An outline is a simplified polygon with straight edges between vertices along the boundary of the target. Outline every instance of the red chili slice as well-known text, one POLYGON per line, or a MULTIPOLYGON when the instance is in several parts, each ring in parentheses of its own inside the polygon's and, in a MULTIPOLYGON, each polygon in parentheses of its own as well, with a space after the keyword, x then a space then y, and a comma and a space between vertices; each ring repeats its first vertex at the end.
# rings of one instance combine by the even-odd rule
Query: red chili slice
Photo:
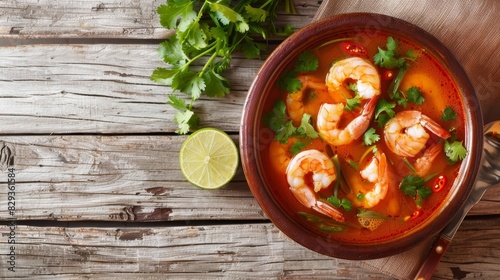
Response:
POLYGON ((438 192, 442 190, 445 186, 447 181, 447 178, 443 175, 441 175, 435 179, 432 186, 432 191, 434 192, 438 192))
POLYGON ((386 80, 391 80, 394 76, 394 72, 391 70, 386 70, 383 75, 383 78, 386 80))
POLYGON ((419 209, 420 210, 415 210, 411 216, 409 217, 408 221, 414 220, 415 219, 420 216, 422 216, 420 215, 424 212, 423 211, 419 209))
POLYGON ((348 41, 341 43, 341 48, 347 53, 354 56, 367 56, 367 52, 366 48, 359 44, 354 42, 348 41))

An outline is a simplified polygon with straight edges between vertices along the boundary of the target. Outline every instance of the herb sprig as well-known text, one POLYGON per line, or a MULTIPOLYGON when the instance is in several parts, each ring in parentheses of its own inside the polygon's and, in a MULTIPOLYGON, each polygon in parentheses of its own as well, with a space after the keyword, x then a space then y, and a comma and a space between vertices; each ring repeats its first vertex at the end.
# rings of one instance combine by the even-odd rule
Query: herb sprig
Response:
POLYGON ((271 129, 275 134, 274 140, 278 141, 282 143, 287 143, 289 137, 301 137, 307 139, 312 139, 320 137, 318 133, 314 128, 311 123, 311 115, 305 113, 302 117, 300 125, 296 128, 293 124, 293 121, 291 120, 286 112, 286 105, 284 101, 279 98, 275 103, 271 112, 270 112, 265 115, 263 120, 267 127, 271 129))
MULTIPOLYGON (((260 38, 265 40, 271 36, 288 36, 294 31, 292 26, 286 26, 280 31, 275 25, 279 0, 244 0, 238 1, 212 0, 169 0, 166 4, 159 6, 157 12, 160 16, 161 26, 177 31, 160 45, 158 51, 164 62, 171 67, 158 67, 151 75, 151 80, 163 84, 169 85, 175 91, 179 91, 186 94, 191 101, 186 103, 183 99, 171 94, 167 103, 178 111, 174 118, 178 126, 177 133, 184 134, 195 128, 199 122, 199 118, 193 110, 193 103, 203 95, 210 97, 222 97, 230 93, 229 82, 222 74, 229 68, 233 53, 240 50, 247 59, 259 58, 262 51, 266 49, 266 44, 256 41, 260 38), (195 64, 201 62, 202 66, 195 64)), ((287 10, 293 11, 293 0, 285 0, 287 10)))
POLYGON ((403 178, 402 182, 401 182, 399 187, 404 194, 409 196, 415 199, 417 207, 421 207, 424 199, 428 198, 432 194, 432 190, 424 186, 425 182, 424 179, 416 175, 411 174, 403 178))

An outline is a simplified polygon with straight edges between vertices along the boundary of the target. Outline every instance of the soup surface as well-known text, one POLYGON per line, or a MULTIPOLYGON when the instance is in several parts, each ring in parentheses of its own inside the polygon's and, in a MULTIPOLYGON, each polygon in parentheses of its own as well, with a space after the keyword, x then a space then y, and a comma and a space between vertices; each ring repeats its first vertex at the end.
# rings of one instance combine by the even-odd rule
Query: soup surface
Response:
POLYGON ((462 141, 465 133, 463 107, 457 88, 445 69, 423 48, 412 42, 380 32, 350 34, 303 52, 288 65, 273 86, 265 104, 261 132, 272 131, 273 140, 265 142, 261 148, 262 168, 272 195, 284 210, 306 227, 335 240, 350 242, 370 242, 387 239, 410 230, 426 219, 432 218, 433 213, 444 201, 456 177, 461 161, 466 154, 462 141))

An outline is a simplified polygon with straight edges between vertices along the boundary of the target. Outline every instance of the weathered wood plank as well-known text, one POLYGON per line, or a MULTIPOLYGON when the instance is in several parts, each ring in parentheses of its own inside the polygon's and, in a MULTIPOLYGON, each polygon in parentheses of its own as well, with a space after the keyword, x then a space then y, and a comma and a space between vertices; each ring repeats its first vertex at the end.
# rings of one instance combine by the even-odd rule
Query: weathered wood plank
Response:
MULTIPOLYGON (((77 1, 73 0, 47 1, 23 0, 0 1, 0 38, 24 39, 31 38, 126 38, 157 39, 164 38, 171 32, 160 26, 159 17, 156 12, 157 7, 167 2, 163 0, 112 0, 103 2, 90 0, 77 1)), ((282 12, 276 22, 278 26, 292 22, 295 27, 299 28, 310 22, 319 5, 317 1, 309 0, 295 1, 298 15, 289 15, 282 12)))
MULTIPOLYGON (((200 220, 221 219, 238 220, 261 219, 265 217, 250 192, 240 169, 232 182, 224 188, 208 192, 197 188, 186 182, 179 168, 178 153, 181 144, 185 137, 174 136, 29 136, 27 137, 2 137, 0 146, 7 147, 12 153, 15 169, 16 187, 16 217, 20 219, 45 220, 86 220, 133 221, 200 220)), ((0 185, 6 190, 8 171, 3 171, 5 178, 0 185)), ((0 219, 9 218, 7 211, 0 211, 0 219)), ((6 201, 7 192, 1 192, 0 201, 6 201)), ((7 160, 5 148, 1 158, 7 160)))
MULTIPOLYGON (((250 192, 241 169, 229 185, 219 190, 205 191, 197 188, 186 182, 181 173, 178 163, 178 152, 185 136, 27 136, 23 137, 5 136, 0 138, 0 148, 4 148, 0 157, 5 163, 8 159, 5 147, 10 149, 14 161, 16 184, 16 218, 24 220, 67 220, 135 221, 140 222, 149 221, 212 220, 238 220, 267 219, 250 192)), ((500 214, 500 189, 490 189, 471 215, 485 215, 500 214)), ((7 201, 7 171, 1 171, 0 176, 0 197, 0 201, 7 201)), ((0 219, 6 219, 10 217, 6 211, 0 211, 0 219)))
MULTIPOLYGON (((118 275, 131 277, 138 273, 143 277, 156 277, 173 279, 214 278, 277 279, 368 279, 391 279, 382 274, 365 269, 362 262, 349 261, 331 258, 313 252, 291 241, 270 223, 256 224, 208 226, 172 226, 144 228, 130 227, 119 228, 113 227, 104 228, 86 227, 39 227, 18 225, 15 231, 16 272, 10 272, 4 265, 0 271, 0 277, 35 277, 39 279, 60 279, 70 277, 81 277, 104 278, 118 275)), ((494 245, 500 243, 500 217, 487 219, 466 219, 456 236, 434 275, 435 279, 457 279, 465 276, 486 279, 495 279, 500 272, 500 268, 496 264, 500 255, 500 246, 494 245), (478 246, 487 240, 485 247, 478 246)), ((7 264, 11 248, 4 237, 0 244, 0 260, 2 264, 7 264)), ((3 237, 10 236, 9 226, 1 225, 0 230, 3 237)))
MULTIPOLYGON (((317 279, 363 279, 369 272, 352 262, 326 257, 305 249, 288 239, 271 224, 250 225, 198 226, 151 228, 42 228, 26 226, 18 226, 16 230, 16 272, 0 269, 0 277, 51 276, 55 274, 59 277, 84 277, 90 275, 94 278, 103 275, 117 273, 130 276, 134 273, 141 273, 141 277, 153 276, 172 279, 192 279, 201 277, 205 279, 220 277, 235 279, 301 279, 305 277, 317 279)), ((10 258, 2 253, 10 251, 8 245, 2 241, 0 248, 2 264, 10 258)), ((6 226, 0 226, 2 234, 10 234, 6 226)), ((378 278, 386 278, 382 274, 370 273, 378 278)))
MULTIPOLYGON (((0 96, 0 133, 11 134, 42 133, 46 134, 79 133, 140 133, 173 132, 178 129, 172 118, 176 112, 171 106, 166 105, 167 94, 172 93, 171 88, 151 81, 150 77, 156 67, 166 67, 157 54, 157 45, 130 45, 24 45, 0 48, 0 86, 2 90, 0 96)), ((249 60, 236 56, 231 67, 236 71, 228 70, 227 77, 232 83, 232 93, 224 98, 210 99, 200 99, 195 103, 196 109, 202 120, 201 126, 213 126, 229 131, 238 131, 243 103, 252 80, 263 60, 249 60)))

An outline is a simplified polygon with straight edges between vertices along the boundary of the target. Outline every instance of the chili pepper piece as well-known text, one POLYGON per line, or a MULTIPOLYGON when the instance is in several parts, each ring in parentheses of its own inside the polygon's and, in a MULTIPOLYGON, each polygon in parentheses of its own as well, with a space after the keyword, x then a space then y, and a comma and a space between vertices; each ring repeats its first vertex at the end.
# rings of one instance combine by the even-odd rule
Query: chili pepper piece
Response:
POLYGON ((357 56, 367 56, 367 51, 365 47, 357 43, 349 41, 347 41, 341 43, 341 47, 343 51, 350 55, 357 56))
POLYGON ((403 219, 405 220, 403 221, 409 221, 413 220, 422 215, 423 211, 419 209, 417 210, 416 210, 411 214, 413 215, 407 216, 403 219))
POLYGON ((438 192, 442 190, 446 185, 447 181, 447 178, 443 175, 439 175, 434 181, 432 185, 432 191, 434 192, 438 192))
POLYGON ((386 70, 383 75, 383 78, 386 80, 391 80, 394 76, 394 72, 391 70, 386 70))

